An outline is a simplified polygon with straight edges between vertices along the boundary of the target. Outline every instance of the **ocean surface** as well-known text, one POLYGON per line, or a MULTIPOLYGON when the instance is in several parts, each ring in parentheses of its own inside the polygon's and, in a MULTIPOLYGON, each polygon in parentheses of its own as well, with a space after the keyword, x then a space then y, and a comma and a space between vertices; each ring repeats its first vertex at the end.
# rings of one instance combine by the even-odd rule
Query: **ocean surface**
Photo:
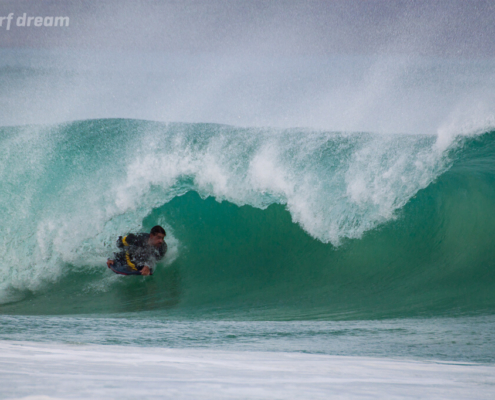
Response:
POLYGON ((493 7, 486 2, 340 2, 269 2, 123 2, 31 2, 6 2, 0 15, 70 15, 70 27, 0 27, 0 399, 46 400, 65 399, 495 399, 495 64, 493 44, 493 7), (118 236, 147 231, 157 224, 167 229, 168 253, 151 277, 115 275, 105 265, 115 251, 118 236))
POLYGON ((2 217, 0 228, 0 354, 4 399, 37 395, 43 398, 105 398, 118 396, 160 398, 167 387, 170 398, 278 398, 379 397, 405 398, 405 385, 409 385, 411 398, 429 392, 439 398, 471 398, 490 398, 494 395, 495 320, 495 130, 488 128, 457 135, 387 134, 292 128, 246 128, 210 123, 169 123, 135 119, 89 119, 64 123, 4 126, 0 128, 0 206, 2 217), (158 223, 166 228, 169 252, 152 277, 126 277, 113 274, 104 264, 116 249, 116 237, 131 232, 145 232, 158 223), (117 368, 122 384, 109 385, 117 368), (133 379, 148 380, 148 385, 136 386, 133 379), (73 383, 58 386, 58 376, 73 383), (314 371, 302 380, 301 370, 314 371))

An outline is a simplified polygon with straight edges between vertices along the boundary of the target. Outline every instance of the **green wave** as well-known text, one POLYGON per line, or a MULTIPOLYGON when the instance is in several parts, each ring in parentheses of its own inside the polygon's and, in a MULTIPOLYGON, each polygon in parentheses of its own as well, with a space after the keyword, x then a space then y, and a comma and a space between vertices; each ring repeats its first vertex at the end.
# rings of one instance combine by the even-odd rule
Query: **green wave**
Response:
MULTIPOLYGON (((168 189, 174 193, 167 201, 115 215, 112 221, 128 218, 133 223, 137 217, 144 231, 158 223, 166 225, 174 242, 169 264, 160 266, 153 277, 118 277, 112 275, 94 253, 111 251, 117 232, 114 225, 102 236, 94 235, 94 241, 104 241, 103 250, 93 247, 90 239, 83 240, 83 249, 73 260, 63 259, 64 272, 38 288, 9 286, 6 290, 11 298, 0 306, 0 312, 8 314, 103 314, 147 311, 160 317, 183 318, 212 318, 282 320, 369 319, 378 318, 473 314, 492 314, 495 307, 495 158, 495 131, 460 140, 447 155, 451 166, 418 191, 387 220, 381 221, 356 238, 344 238, 336 245, 320 240, 295 222, 289 205, 280 199, 264 204, 240 204, 209 195, 196 186, 191 176, 183 175, 168 189)), ((156 181, 146 194, 154 198, 154 190, 162 197, 164 184, 156 181)), ((96 161, 82 163, 90 170, 96 161)), ((108 146, 110 154, 116 148, 108 146)), ((74 156, 73 147, 67 153, 74 156)))

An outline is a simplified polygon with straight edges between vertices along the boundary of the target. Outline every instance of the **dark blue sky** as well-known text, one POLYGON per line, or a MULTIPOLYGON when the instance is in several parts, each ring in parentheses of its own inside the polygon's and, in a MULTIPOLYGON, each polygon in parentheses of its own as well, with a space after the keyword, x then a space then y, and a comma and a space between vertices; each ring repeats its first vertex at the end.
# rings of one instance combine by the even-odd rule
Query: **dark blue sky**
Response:
POLYGON ((326 55, 338 53, 357 54, 393 53, 461 57, 495 57, 495 1, 456 0, 438 1, 374 1, 370 0, 320 1, 160 1, 156 0, 110 1, 0 0, 0 17, 13 13, 15 18, 25 13, 29 16, 70 16, 69 28, 27 27, 13 27, 8 31, 0 26, 0 47, 18 47, 43 48, 64 47, 90 49, 134 50, 190 53, 207 52, 232 54, 243 53, 270 55, 326 55))

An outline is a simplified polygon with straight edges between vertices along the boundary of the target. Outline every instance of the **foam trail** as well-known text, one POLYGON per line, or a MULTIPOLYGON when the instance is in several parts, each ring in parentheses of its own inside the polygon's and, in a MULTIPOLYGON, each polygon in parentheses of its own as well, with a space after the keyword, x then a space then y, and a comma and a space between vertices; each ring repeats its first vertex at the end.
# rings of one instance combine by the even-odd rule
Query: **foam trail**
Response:
POLYGON ((383 399, 386 392, 386 397, 401 398, 432 396, 439 399, 491 399, 495 382, 493 366, 394 360, 358 357, 329 356, 289 353, 232 352, 197 349, 154 349, 112 346, 80 346, 41 344, 26 342, 0 342, 2 364, 9 364, 9 369, 2 372, 2 396, 10 399, 41 394, 56 398, 85 398, 132 397, 163 398, 163 390, 175 398, 188 399, 201 398, 222 399, 243 398, 260 399, 297 398, 326 399, 330 397, 383 399), (43 379, 32 379, 39 376, 41 368, 43 379), (108 385, 109 380, 118 384, 108 385))

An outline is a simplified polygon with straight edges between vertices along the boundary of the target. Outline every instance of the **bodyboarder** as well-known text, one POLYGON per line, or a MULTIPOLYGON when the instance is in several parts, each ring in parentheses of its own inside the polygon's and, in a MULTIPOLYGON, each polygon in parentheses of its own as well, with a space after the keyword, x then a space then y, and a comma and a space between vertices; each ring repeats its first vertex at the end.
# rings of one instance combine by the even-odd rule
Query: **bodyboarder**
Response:
POLYGON ((167 245, 164 240, 166 233, 164 229, 160 226, 156 226, 151 229, 150 234, 145 233, 129 234, 126 236, 120 236, 117 241, 117 247, 122 251, 115 253, 115 259, 107 259, 107 265, 114 273, 125 275, 142 275, 147 276, 153 274, 155 263, 163 258, 167 250, 167 245))

